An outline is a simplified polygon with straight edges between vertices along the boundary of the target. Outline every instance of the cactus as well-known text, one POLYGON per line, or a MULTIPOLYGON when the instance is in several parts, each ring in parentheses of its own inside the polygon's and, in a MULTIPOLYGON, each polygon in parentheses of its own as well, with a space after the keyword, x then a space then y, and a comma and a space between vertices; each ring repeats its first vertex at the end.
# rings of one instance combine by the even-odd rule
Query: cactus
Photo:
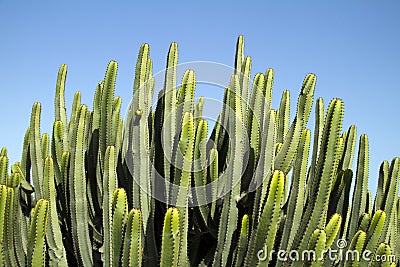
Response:
POLYGON ((223 95, 224 105, 213 128, 202 115, 207 106, 202 96, 195 103, 196 72, 188 69, 178 78, 178 46, 172 42, 168 53, 164 84, 154 109, 151 103, 156 86, 149 45, 144 43, 140 48, 136 64, 132 100, 125 119, 121 118, 122 99, 115 95, 117 62, 110 61, 103 79, 96 84, 92 111, 81 100, 81 93, 76 91, 68 119, 65 102, 67 66, 61 64, 57 77, 54 104, 54 118, 51 135, 41 132, 41 103, 34 103, 29 124, 24 137, 21 161, 10 165, 6 147, 0 150, 0 266, 368 266, 397 266, 400 258, 400 198, 398 194, 400 175, 400 158, 384 161, 380 167, 377 191, 373 202, 373 192, 368 191, 369 169, 369 147, 367 134, 360 135, 357 156, 355 152, 357 136, 356 125, 342 131, 344 105, 341 99, 333 99, 327 109, 322 98, 316 100, 314 133, 307 128, 312 107, 317 75, 307 74, 303 82, 293 120, 290 125, 290 91, 284 90, 277 110, 272 109, 273 69, 251 76, 252 58, 244 53, 244 37, 240 36, 237 42, 233 73, 223 95), (369 262, 363 258, 330 259, 329 250, 351 255, 370 252, 372 257, 379 256, 391 259, 384 262, 369 262), (308 259, 287 258, 283 262, 277 251, 288 253, 294 250, 299 253, 312 251, 316 257, 308 259), (339 241, 349 240, 348 247, 342 247, 339 241), (353 170, 353 160, 358 165, 353 170))

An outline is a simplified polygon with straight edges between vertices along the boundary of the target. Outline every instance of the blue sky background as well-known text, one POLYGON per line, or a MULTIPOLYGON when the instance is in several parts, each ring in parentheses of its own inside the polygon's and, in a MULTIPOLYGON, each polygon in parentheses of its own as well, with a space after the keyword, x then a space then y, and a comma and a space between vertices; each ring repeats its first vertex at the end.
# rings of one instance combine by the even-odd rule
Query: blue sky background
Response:
MULTIPOLYGON (((65 63, 69 66, 66 91, 67 108, 71 106, 74 92, 78 90, 82 92, 82 101, 91 108, 93 95, 97 82, 103 78, 109 60, 116 60, 119 64, 116 94, 122 97, 124 112, 132 95, 133 76, 137 53, 141 43, 149 42, 154 66, 154 73, 165 68, 166 56, 170 42, 176 41, 180 48, 180 63, 199 60, 212 61, 232 66, 234 61, 235 46, 237 35, 244 34, 246 43, 245 52, 253 58, 252 74, 263 72, 270 66, 275 70, 274 107, 278 107, 282 89, 290 89, 293 115, 298 93, 304 76, 310 72, 317 73, 316 97, 324 97, 326 106, 333 97, 341 97, 345 104, 344 130, 354 123, 358 128, 358 134, 367 133, 370 141, 370 187, 375 194, 378 167, 383 159, 391 160, 395 156, 400 156, 399 125, 400 85, 398 79, 400 71, 400 21, 399 17, 400 5, 398 1, 300 1, 240 1, 202 1, 194 3, 186 1, 125 1, 104 2, 98 1, 0 1, 0 145, 8 148, 11 161, 19 161, 24 134, 28 125, 33 102, 38 101, 42 103, 42 132, 50 133, 54 114, 53 102, 57 72, 60 64, 65 63)), ((200 93, 208 97, 222 98, 222 91, 203 88, 200 93)), ((313 119, 308 126, 313 130, 313 119)))

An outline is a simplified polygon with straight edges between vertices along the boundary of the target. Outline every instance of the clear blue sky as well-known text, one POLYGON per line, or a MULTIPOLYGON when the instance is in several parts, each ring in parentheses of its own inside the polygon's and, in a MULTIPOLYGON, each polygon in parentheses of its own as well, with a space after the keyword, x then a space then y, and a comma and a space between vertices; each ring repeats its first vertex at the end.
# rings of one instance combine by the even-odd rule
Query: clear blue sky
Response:
MULTIPOLYGON (((333 97, 343 98, 345 105, 344 129, 353 124, 358 126, 358 134, 368 133, 370 142, 370 187, 374 192, 379 165, 383 159, 391 160, 395 156, 400 156, 399 130, 400 72, 400 5, 398 1, 285 1, 252 1, 201 1, 194 3, 187 1, 125 1, 106 1, 34 1, 0 0, 0 126, 0 145, 8 148, 11 161, 20 160, 23 136, 28 125, 33 102, 38 101, 42 103, 42 132, 50 132, 53 119, 53 103, 56 77, 59 65, 65 62, 69 67, 66 93, 67 107, 70 107, 74 92, 78 90, 82 92, 82 102, 91 107, 95 86, 102 79, 108 62, 113 59, 119 63, 116 93, 123 98, 123 111, 127 106, 132 93, 133 75, 137 53, 141 43, 149 42, 155 72, 163 70, 170 41, 178 41, 180 52, 180 62, 199 60, 214 61, 232 66, 237 35, 244 34, 246 43, 246 54, 253 57, 253 74, 265 71, 269 66, 275 69, 274 106, 278 105, 282 89, 290 89, 293 111, 301 83, 305 75, 310 72, 316 73, 318 78, 316 96, 324 98, 327 105, 333 97)), ((222 97, 222 92, 215 91, 205 95, 211 97, 222 97)))

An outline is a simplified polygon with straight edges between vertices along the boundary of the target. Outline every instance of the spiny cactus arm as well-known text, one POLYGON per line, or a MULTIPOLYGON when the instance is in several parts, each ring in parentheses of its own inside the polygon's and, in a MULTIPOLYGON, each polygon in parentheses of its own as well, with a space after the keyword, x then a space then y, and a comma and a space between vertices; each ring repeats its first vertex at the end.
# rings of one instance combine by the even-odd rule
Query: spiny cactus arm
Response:
MULTIPOLYGON (((263 91, 264 98, 263 105, 264 112, 263 113, 265 117, 266 115, 271 108, 272 110, 272 93, 274 77, 274 73, 273 69, 269 68, 268 70, 267 68, 265 75, 264 74, 265 79, 263 91)), ((263 125, 264 124, 260 125, 263 126, 263 125)))
MULTIPOLYGON (((307 169, 308 160, 310 145, 311 132, 308 129, 303 132, 296 157, 294 164, 293 175, 292 175, 290 191, 289 197, 287 205, 287 209, 285 223, 281 239, 280 249, 290 248, 294 239, 296 233, 301 221, 302 211, 304 207, 305 199, 305 192, 304 192, 307 169)), ((278 265, 282 264, 281 260, 278 265)))
POLYGON ((27 257, 27 266, 31 267, 41 266, 45 266, 45 252, 46 254, 45 245, 45 235, 47 227, 48 216, 49 206, 49 202, 44 199, 40 199, 31 213, 31 221, 29 235, 29 239, 27 257))
POLYGON ((281 149, 277 155, 275 161, 274 165, 274 169, 278 169, 281 170, 287 174, 290 169, 296 153, 298 144, 300 140, 301 134, 305 128, 306 124, 307 124, 313 102, 314 92, 316 81, 316 76, 313 74, 308 74, 305 79, 303 83, 302 89, 298 100, 296 116, 293 122, 281 149))
POLYGON ((125 190, 121 188, 114 189, 114 192, 112 202, 112 220, 111 227, 112 235, 111 233, 112 241, 112 247, 113 251, 112 254, 113 262, 113 266, 120 266, 122 257, 121 253, 123 246, 124 231, 128 215, 128 205, 127 196, 125 190))
POLYGON ((126 227, 123 247, 122 256, 122 261, 121 266, 125 267, 138 266, 142 266, 142 262, 143 246, 142 242, 143 238, 143 223, 141 213, 138 209, 132 209, 128 215, 126 227))
POLYGON ((360 267, 364 266, 360 264, 361 257, 357 256, 358 255, 362 255, 363 250, 367 237, 367 235, 365 231, 359 230, 353 237, 349 246, 348 250, 353 252, 352 253, 348 255, 352 255, 352 257, 346 257, 345 259, 344 266, 347 267, 360 266, 360 267))
POLYGON ((246 56, 243 63, 241 68, 241 72, 239 73, 240 89, 240 96, 242 101, 241 105, 242 107, 243 123, 247 124, 248 111, 249 107, 248 105, 249 101, 250 82, 251 78, 250 75, 252 64, 252 60, 250 56, 246 56))
POLYGON ((207 146, 208 124, 206 120, 200 120, 197 127, 195 138, 194 149, 194 153, 193 164, 194 172, 193 176, 196 189, 196 195, 195 193, 197 203, 202 203, 199 208, 204 224, 207 225, 208 216, 210 211, 208 206, 205 204, 207 199, 206 193, 204 189, 207 184, 207 146))
POLYGON ((292 249, 298 249, 302 252, 306 248, 307 242, 315 228, 323 228, 325 225, 329 201, 329 197, 331 190, 333 177, 336 172, 340 154, 336 153, 339 142, 339 138, 341 130, 343 117, 344 107, 343 102, 339 99, 335 99, 331 101, 326 117, 318 163, 316 167, 315 178, 313 180, 314 184, 308 186, 313 186, 312 195, 307 199, 307 203, 298 232, 293 244, 292 249))
POLYGON ((275 154, 270 152, 275 150, 276 142, 276 118, 274 109, 268 112, 264 127, 264 132, 261 143, 261 148, 262 148, 259 160, 255 171, 255 175, 253 175, 253 183, 248 190, 251 192, 256 190, 254 203, 253 207, 252 222, 252 234, 257 226, 258 221, 262 210, 262 202, 265 198, 268 192, 267 192, 270 181, 275 154))
POLYGON ((2 256, 0 256, 0 264, 2 261, 1 257, 4 259, 6 264, 5 266, 9 266, 16 265, 17 263, 16 255, 14 254, 13 233, 14 227, 12 226, 16 223, 14 220, 14 211, 13 207, 14 197, 14 189, 10 183, 9 187, 3 186, 0 198, 4 198, 0 202, 2 202, 0 205, 0 221, 0 231, 2 231, 0 239, 0 247, 2 256))
POLYGON ((237 40, 236 50, 235 61, 235 74, 239 74, 237 73, 240 72, 243 65, 244 57, 244 39, 243 35, 240 35, 237 40))
POLYGON ((50 148, 49 135, 46 133, 45 132, 42 136, 41 140, 41 144, 42 158, 44 159, 50 156, 50 148))
POLYGON ((70 201, 69 199, 72 230, 72 236, 75 254, 79 261, 84 266, 93 266, 92 251, 91 241, 89 236, 88 219, 88 207, 86 195, 86 186, 85 153, 85 148, 84 144, 85 136, 85 127, 87 107, 82 105, 77 116, 77 122, 74 129, 73 134, 70 164, 70 168, 68 182, 70 201))
MULTIPOLYGON (((163 146, 171 146, 175 143, 176 125, 176 100, 176 92, 177 80, 176 76, 178 60, 178 47, 177 43, 173 42, 170 46, 167 58, 167 64, 165 74, 165 79, 164 90, 162 94, 163 102, 163 117, 161 121, 161 125, 164 129, 163 135, 164 139, 163 146)), ((171 171, 172 147, 169 149, 164 149, 164 157, 162 158, 163 166, 163 172, 165 180, 169 182, 171 181, 171 171)), ((168 188, 167 187, 166 191, 168 195, 168 188)), ((159 125, 155 125, 155 127, 159 127, 159 125)), ((161 138, 160 141, 161 144, 161 138)))
POLYGON ((389 170, 390 166, 388 161, 384 160, 381 164, 380 166, 377 190, 374 203, 374 211, 381 209, 383 210, 384 208, 384 197, 385 191, 387 187, 387 182, 389 179, 389 170))
POLYGON ((99 141, 100 163, 102 167, 107 147, 115 145, 113 141, 113 127, 116 125, 113 125, 113 117, 114 97, 115 85, 117 73, 118 65, 116 61, 110 61, 107 68, 104 80, 104 87, 102 91, 101 101, 100 118, 99 141))
POLYGON ((0 151, 0 156, 7 156, 7 148, 6 147, 2 147, 0 151))
POLYGON ((44 167, 43 190, 43 198, 49 201, 49 205, 48 210, 48 224, 46 233, 47 249, 49 256, 49 264, 52 266, 67 266, 66 253, 63 244, 62 235, 58 218, 57 206, 56 197, 56 189, 54 181, 55 178, 53 161, 51 157, 45 158, 44 167))
POLYGON ((290 93, 288 90, 284 90, 282 94, 280 105, 279 109, 277 113, 278 118, 277 123, 277 142, 283 143, 286 137, 289 128, 290 112, 290 93))
POLYGON ((236 257, 235 262, 235 266, 239 267, 242 266, 246 252, 248 243, 249 233, 249 217, 247 214, 243 216, 241 224, 240 233, 237 249, 236 257))
MULTIPOLYGON (((178 115, 177 113, 178 118, 181 118, 182 114, 186 112, 194 113, 194 94, 196 83, 196 79, 195 72, 192 70, 187 70, 184 74, 182 81, 182 84, 181 89, 182 93, 177 98, 177 103, 178 115)), ((177 129, 179 130, 180 128, 179 123, 177 129)))
POLYGON ((320 229, 315 229, 309 241, 308 246, 308 250, 314 251, 315 255, 314 253, 315 258, 310 260, 310 263, 309 263, 311 267, 323 266, 324 259, 324 255, 326 251, 327 243, 327 235, 325 231, 320 229))
POLYGON ((323 134, 325 110, 324 105, 325 107, 323 98, 319 98, 316 100, 315 115, 314 137, 314 139, 313 148, 310 171, 311 171, 310 177, 313 177, 313 173, 316 165, 320 150, 322 135, 323 134))
POLYGON ((174 267, 178 266, 178 261, 180 246, 180 231, 179 229, 180 225, 180 221, 179 210, 176 208, 169 208, 166 213, 163 226, 162 241, 161 250, 161 254, 160 267, 174 267))
POLYGON ((100 128, 101 122, 101 116, 102 102, 102 98, 104 87, 104 80, 101 80, 96 87, 95 93, 93 101, 93 110, 92 129, 93 131, 100 128))
MULTIPOLYGON (((252 88, 252 94, 250 102, 250 106, 248 110, 247 117, 247 123, 248 121, 247 127, 248 133, 250 137, 250 147, 254 152, 254 156, 255 162, 258 161, 259 156, 260 144, 260 137, 261 127, 263 120, 263 115, 264 117, 262 106, 263 108, 264 95, 263 97, 264 78, 264 74, 259 73, 255 76, 252 88)), ((252 167, 255 168, 255 165, 252 167)))
MULTIPOLYGON (((366 243, 364 249, 369 251, 374 252, 378 246, 379 242, 386 219, 386 214, 383 210, 380 210, 376 211, 372 219, 368 229, 367 234, 366 243)), ((368 262, 366 258, 362 257, 360 261, 360 266, 365 266, 369 263, 368 262)))
POLYGON ((0 156, 0 184, 5 185, 7 185, 8 175, 8 170, 9 160, 7 156, 6 155, 4 156, 0 156))
POLYGON ((113 238, 112 233, 112 226, 113 220, 112 213, 112 207, 113 193, 117 186, 116 166, 115 155, 115 150, 114 146, 108 146, 105 153, 104 162, 103 185, 103 200, 102 204, 103 212, 102 216, 103 220, 103 232, 104 262, 104 266, 112 266, 113 261, 113 257, 112 253, 113 251, 112 242, 113 238))
MULTIPOLYGON (((59 69, 57 78, 56 87, 56 91, 54 104, 55 108, 55 120, 57 121, 61 121, 62 124, 64 128, 63 131, 66 132, 67 130, 67 119, 65 103, 65 87, 67 72, 67 66, 66 64, 62 64, 59 69)), ((67 151, 68 149, 68 140, 64 140, 66 141, 63 144, 63 150, 67 151)))
POLYGON ((218 193, 218 182, 215 181, 217 181, 219 176, 218 161, 218 151, 215 147, 210 150, 209 159, 209 170, 210 182, 214 184, 211 188, 211 196, 213 201, 211 204, 211 211, 210 211, 212 219, 215 219, 216 213, 217 199, 219 198, 218 193))
POLYGON ((227 120, 226 110, 228 106, 229 108, 230 91, 228 87, 226 87, 224 91, 222 109, 214 126, 210 139, 214 144, 215 148, 219 151, 221 151, 222 150, 225 138, 226 131, 223 126, 227 124, 226 118, 227 120))
POLYGON ((22 172, 16 164, 12 166, 12 172, 8 183, 11 188, 13 188, 12 200, 12 204, 8 218, 8 227, 9 231, 6 233, 8 240, 9 244, 7 247, 10 252, 11 259, 10 261, 16 266, 25 266, 26 255, 27 247, 27 237, 28 229, 25 218, 22 212, 20 200, 20 185, 22 178, 22 172), (13 256, 11 253, 12 250, 13 256))
POLYGON ((30 156, 30 148, 29 150, 30 144, 30 125, 25 132, 22 150, 21 165, 21 169, 23 173, 24 178, 29 181, 30 181, 30 175, 26 175, 29 174, 30 174, 30 167, 31 169, 30 163, 31 165, 30 156))
POLYGON ((4 266, 5 264, 6 258, 3 251, 5 250, 4 243, 5 243, 4 238, 4 236, 6 232, 6 226, 7 216, 8 214, 7 209, 8 187, 4 185, 1 184, 0 187, 0 252, 1 250, 0 257, 0 265, 4 266))
POLYGON ((225 266, 227 263, 229 255, 229 247, 232 241, 234 231, 236 230, 238 218, 238 210, 236 205, 236 201, 240 194, 244 147, 244 135, 247 133, 242 120, 243 117, 241 105, 241 99, 238 93, 240 89, 239 86, 239 79, 237 75, 232 75, 230 83, 230 89, 232 92, 233 110, 229 110, 229 131, 235 133, 231 138, 230 156, 226 172, 219 178, 225 181, 225 187, 232 190, 224 196, 224 201, 222 209, 222 214, 219 222, 218 239, 216 251, 214 257, 213 266, 225 266))
POLYGON ((182 122, 182 128, 176 156, 175 174, 176 182, 180 187, 177 193, 176 201, 174 205, 178 206, 179 212, 181 218, 180 223, 180 229, 181 237, 179 259, 178 266, 188 266, 188 234, 189 212, 188 207, 189 189, 191 185, 191 173, 193 157, 193 153, 195 138, 194 119, 191 113, 185 112, 182 122))
POLYGON ((267 266, 269 261, 269 256, 274 244, 278 227, 278 223, 282 201, 283 191, 284 193, 285 176, 283 172, 278 170, 275 170, 272 175, 269 186, 268 195, 263 205, 263 210, 261 214, 257 228, 254 232, 255 236, 250 241, 244 266, 256 266, 258 260, 259 252, 263 250, 264 255, 267 255, 267 260, 258 263, 260 265, 267 266))
POLYGON ((342 225, 342 218, 340 214, 336 213, 330 219, 325 228, 326 236, 326 249, 329 249, 333 244, 337 236, 342 225))
POLYGON ((395 230, 394 228, 394 231, 398 231, 394 234, 398 237, 391 241, 396 242, 396 248, 395 252, 397 256, 398 259, 400 259, 400 197, 398 197, 397 201, 397 205, 396 209, 397 209, 396 213, 397 217, 394 219, 397 220, 397 226, 395 230))
MULTIPOLYGON (((72 141, 73 143, 73 133, 77 120, 78 115, 81 105, 81 92, 77 91, 74 95, 71 112, 70 119, 68 123, 68 134, 67 139, 72 141)), ((70 151, 72 146, 70 143, 67 151, 70 151)))
POLYGON ((64 150, 64 132, 65 134, 63 123, 60 121, 55 121, 53 124, 52 139, 51 144, 52 158, 54 159, 56 184, 62 184, 63 180, 62 181, 61 171, 62 157, 64 150))
POLYGON ((119 152, 119 149, 121 145, 121 139, 120 124, 121 120, 120 116, 120 112, 122 100, 120 97, 115 97, 114 100, 112 114, 112 120, 111 135, 111 139, 112 145, 115 147, 115 151, 116 155, 115 160, 118 160, 117 156, 119 152))
POLYGON ((352 202, 351 217, 349 224, 348 232, 347 236, 352 236, 356 233, 357 229, 357 225, 361 215, 365 212, 367 203, 366 202, 367 189, 368 177, 369 157, 368 146, 368 139, 367 135, 363 134, 360 137, 357 166, 356 179, 355 186, 353 194, 352 202))
POLYGON ((204 106, 204 97, 202 96, 200 96, 195 104, 194 111, 195 127, 197 128, 198 125, 202 119, 202 117, 204 106))
POLYGON ((134 178, 132 182, 132 187, 133 191, 132 195, 133 199, 133 207, 140 208, 143 221, 143 228, 145 234, 147 231, 147 225, 151 210, 149 197, 147 192, 150 192, 150 167, 149 138, 149 134, 148 117, 150 112, 147 108, 147 84, 150 74, 148 73, 149 69, 148 65, 150 60, 149 55, 150 52, 148 44, 143 44, 140 48, 136 66, 134 83, 133 96, 131 107, 132 111, 129 126, 129 134, 126 138, 132 139, 130 146, 132 165, 132 174, 134 178), (140 136, 140 138, 135 138, 135 136, 140 136))
POLYGON ((390 169, 389 173, 390 177, 387 183, 384 196, 384 210, 388 217, 388 220, 386 220, 382 231, 382 235, 380 241, 385 243, 389 243, 390 232, 389 229, 390 227, 394 227, 393 215, 396 211, 396 202, 398 195, 399 188, 400 172, 400 158, 394 158, 391 163, 390 169))
POLYGON ((351 125, 348 130, 346 135, 342 157, 340 161, 339 166, 338 168, 344 170, 353 168, 352 167, 353 161, 355 148, 356 144, 356 126, 352 125, 351 125))
POLYGON ((371 215, 368 213, 363 213, 360 217, 358 225, 358 230, 362 230, 366 232, 367 232, 369 226, 371 222, 371 215))
POLYGON ((32 164, 32 180, 35 191, 35 195, 36 199, 40 199, 42 195, 42 187, 41 180, 43 176, 43 161, 41 149, 40 125, 40 119, 41 107, 40 103, 35 102, 32 108, 30 127, 30 157, 32 164))

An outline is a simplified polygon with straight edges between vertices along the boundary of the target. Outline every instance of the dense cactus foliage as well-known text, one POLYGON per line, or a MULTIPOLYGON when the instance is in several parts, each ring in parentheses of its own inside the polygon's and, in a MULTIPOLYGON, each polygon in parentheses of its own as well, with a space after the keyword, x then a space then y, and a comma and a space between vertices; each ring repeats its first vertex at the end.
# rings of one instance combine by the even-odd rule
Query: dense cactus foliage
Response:
POLYGON ((343 131, 344 102, 340 99, 333 99, 326 109, 322 98, 316 100, 314 133, 307 127, 313 104, 316 75, 308 74, 303 81, 293 120, 290 124, 290 92, 284 90, 278 110, 272 108, 273 69, 257 74, 251 79, 251 58, 244 55, 244 39, 239 36, 233 72, 224 94, 223 107, 213 128, 202 117, 204 98, 195 99, 196 73, 192 70, 186 70, 179 85, 177 80, 178 50, 176 42, 171 44, 167 59, 164 84, 154 109, 152 103, 155 85, 149 47, 146 43, 140 47, 134 79, 133 96, 126 119, 121 118, 121 98, 114 95, 118 63, 110 61, 104 78, 96 87, 92 110, 80 102, 81 96, 77 91, 68 119, 64 99, 67 65, 61 65, 56 83, 55 116, 52 134, 40 132, 41 104, 34 102, 30 123, 25 136, 21 161, 9 167, 6 148, 2 148, 0 155, 0 266, 267 266, 396 266, 400 258, 400 200, 399 196, 400 158, 382 162, 379 172, 378 187, 374 201, 368 189, 369 169, 368 137, 363 133, 356 147, 356 126, 343 131), (296 252, 301 256, 304 251, 316 253, 313 258, 295 258, 296 252), (378 262, 362 257, 366 252, 378 262), (358 252, 361 257, 344 257, 358 252))

